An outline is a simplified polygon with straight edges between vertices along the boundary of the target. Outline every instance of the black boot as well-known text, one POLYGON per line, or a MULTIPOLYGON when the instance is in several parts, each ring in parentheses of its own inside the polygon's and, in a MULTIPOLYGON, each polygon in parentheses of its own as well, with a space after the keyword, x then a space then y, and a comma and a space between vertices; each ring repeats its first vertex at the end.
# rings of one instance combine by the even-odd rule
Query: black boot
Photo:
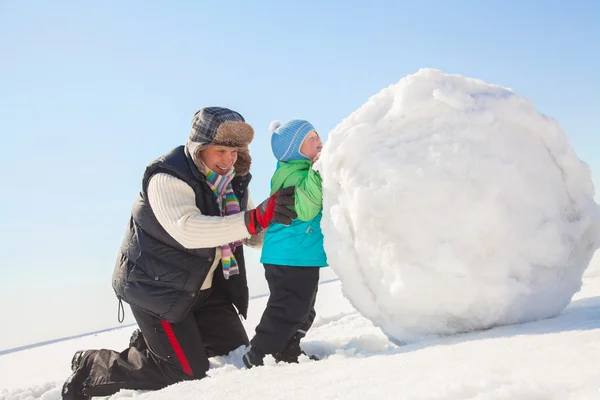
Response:
POLYGON ((75 371, 78 369, 84 354, 85 354, 85 351, 81 350, 80 350, 76 352, 72 358, 71 363, 71 371, 75 371))
MULTIPOLYGON (((298 359, 300 355, 308 355, 300 348, 300 340, 305 335, 295 334, 290 340, 286 346, 281 352, 273 354, 273 356, 277 362, 298 363, 298 359)), ((320 359, 316 356, 310 354, 309 359, 316 361, 320 359)))
POLYGON ((252 347, 250 347, 250 348, 244 355, 242 359, 244 364, 247 368, 251 368, 255 366, 262 366, 265 355, 256 349, 252 347))
POLYGON ((147 345, 140 329, 136 329, 132 334, 129 343, 129 347, 132 347, 138 349, 139 351, 143 351, 147 349, 147 345))
POLYGON ((81 362, 83 357, 86 352, 80 350, 75 353, 71 361, 72 374, 63 385, 61 392, 62 400, 88 400, 91 398, 83 394, 83 384, 88 375, 88 373, 81 366, 81 362))

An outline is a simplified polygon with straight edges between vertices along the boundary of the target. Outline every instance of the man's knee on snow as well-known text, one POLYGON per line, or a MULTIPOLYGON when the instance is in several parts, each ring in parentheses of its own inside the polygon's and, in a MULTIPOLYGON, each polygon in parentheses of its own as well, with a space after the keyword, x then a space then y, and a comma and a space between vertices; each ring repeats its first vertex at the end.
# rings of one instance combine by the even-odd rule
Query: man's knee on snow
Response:
POLYGON ((209 362, 207 357, 199 357, 196 359, 189 359, 184 356, 182 357, 175 355, 167 357, 168 359, 161 362, 165 375, 172 379, 173 383, 186 380, 204 379, 209 368, 209 362))

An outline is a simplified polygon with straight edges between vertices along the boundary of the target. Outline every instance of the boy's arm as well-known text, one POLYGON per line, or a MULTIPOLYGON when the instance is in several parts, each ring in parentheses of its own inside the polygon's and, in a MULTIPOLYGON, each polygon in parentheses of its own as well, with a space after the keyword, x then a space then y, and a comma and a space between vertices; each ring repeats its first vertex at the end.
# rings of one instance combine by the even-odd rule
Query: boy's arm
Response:
POLYGON ((308 221, 313 219, 322 209, 322 179, 319 173, 311 168, 309 168, 307 177, 297 184, 295 190, 295 210, 298 216, 297 218, 303 221, 308 221))

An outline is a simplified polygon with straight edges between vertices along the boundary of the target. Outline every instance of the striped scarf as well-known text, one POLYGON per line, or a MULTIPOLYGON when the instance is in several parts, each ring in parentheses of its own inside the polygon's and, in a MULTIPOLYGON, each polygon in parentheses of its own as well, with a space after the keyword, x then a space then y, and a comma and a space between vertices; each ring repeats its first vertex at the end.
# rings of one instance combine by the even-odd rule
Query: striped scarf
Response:
MULTIPOLYGON (((217 174, 205 166, 204 171, 209 187, 211 188, 216 197, 221 216, 237 214, 241 212, 239 202, 231 186, 231 182, 235 176, 235 169, 233 169, 226 175, 221 175, 217 174)), ((239 267, 233 252, 236 248, 243 244, 240 240, 235 242, 221 245, 221 260, 225 279, 229 279, 230 276, 239 274, 239 267)))

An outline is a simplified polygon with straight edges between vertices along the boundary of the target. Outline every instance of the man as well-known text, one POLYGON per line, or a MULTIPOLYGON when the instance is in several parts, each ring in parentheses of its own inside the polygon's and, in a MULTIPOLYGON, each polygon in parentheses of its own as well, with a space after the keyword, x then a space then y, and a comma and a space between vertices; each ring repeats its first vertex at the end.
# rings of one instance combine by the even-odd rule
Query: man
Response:
POLYGON ((147 167, 142 180, 142 189, 133 206, 131 217, 117 260, 113 275, 113 287, 119 300, 128 302, 142 334, 133 338, 128 348, 121 352, 106 349, 79 351, 74 355, 71 364, 73 373, 63 386, 62 395, 64 400, 81 400, 96 396, 108 396, 122 389, 156 390, 182 380, 204 378, 209 367, 208 357, 226 354, 240 346, 248 345, 248 338, 238 315, 247 316, 248 294, 242 240, 255 240, 272 223, 290 224, 297 214, 288 207, 294 205, 293 188, 282 189, 253 209, 248 187, 251 177, 249 172, 251 160, 248 147, 254 136, 253 129, 238 112, 219 107, 209 107, 200 110, 193 116, 191 133, 185 146, 178 147, 154 161, 147 167))

